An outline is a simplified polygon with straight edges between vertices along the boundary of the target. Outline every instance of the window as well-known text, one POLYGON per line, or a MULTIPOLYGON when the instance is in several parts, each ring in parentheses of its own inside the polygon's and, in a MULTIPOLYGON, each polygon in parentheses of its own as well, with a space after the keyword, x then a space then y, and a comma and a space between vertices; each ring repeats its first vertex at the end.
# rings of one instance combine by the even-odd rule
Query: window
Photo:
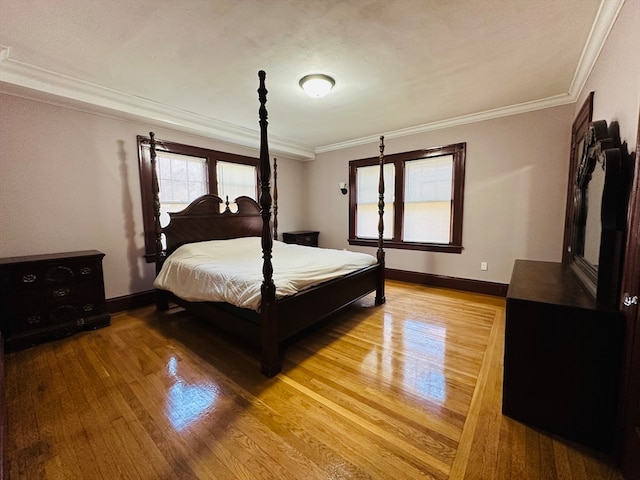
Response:
POLYGON ((161 151, 157 153, 156 157, 160 199, 160 218, 162 226, 166 226, 169 221, 168 213, 183 210, 191 201, 208 192, 207 171, 206 158, 195 157, 170 153, 161 151))
MULTIPOLYGON (((169 220, 168 213, 182 210, 193 200, 206 193, 216 194, 224 200, 228 197, 231 203, 239 196, 247 196, 258 200, 258 159, 249 157, 164 141, 156 139, 156 162, 160 193, 160 221, 162 226, 166 226, 169 220)), ((153 261, 155 256, 155 230, 153 214, 153 198, 149 137, 137 136, 145 237, 145 256, 148 261, 153 261)))
POLYGON ((256 194, 257 184, 257 170, 256 166, 239 164, 230 162, 218 161, 217 164, 218 194, 222 199, 235 199, 241 196, 247 196, 257 200, 256 194))
MULTIPOLYGON (((379 215, 378 206, 379 194, 378 190, 379 180, 379 165, 364 166, 357 169, 357 174, 356 178, 357 186, 356 190, 357 194, 356 223, 358 227, 357 234, 358 238, 363 238, 378 239, 378 223, 379 215)), ((393 236, 393 226, 394 210, 393 206, 394 192, 394 179, 395 168, 393 164, 386 164, 384 167, 384 173, 385 193, 384 192, 385 210, 389 213, 384 216, 384 227, 383 238, 387 240, 391 240, 393 236)))
MULTIPOLYGON (((385 209, 383 218, 385 247, 457 253, 462 252, 462 218, 466 143, 452 145, 385 156, 384 175, 385 192, 384 197, 385 209)), ((378 209, 379 158, 373 158, 349 161, 350 199, 349 244, 377 246, 379 216, 378 209)))

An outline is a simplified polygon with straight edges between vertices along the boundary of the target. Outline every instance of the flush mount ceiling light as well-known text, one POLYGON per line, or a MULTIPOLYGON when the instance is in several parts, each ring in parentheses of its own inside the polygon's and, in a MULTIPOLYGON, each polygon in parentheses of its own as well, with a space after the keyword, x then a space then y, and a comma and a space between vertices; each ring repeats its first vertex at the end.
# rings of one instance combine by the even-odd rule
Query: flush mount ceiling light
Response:
POLYGON ((324 74, 310 74, 312 75, 307 75, 300 79, 299 84, 302 89, 311 97, 316 98, 323 97, 327 95, 335 84, 335 80, 331 77, 324 74))

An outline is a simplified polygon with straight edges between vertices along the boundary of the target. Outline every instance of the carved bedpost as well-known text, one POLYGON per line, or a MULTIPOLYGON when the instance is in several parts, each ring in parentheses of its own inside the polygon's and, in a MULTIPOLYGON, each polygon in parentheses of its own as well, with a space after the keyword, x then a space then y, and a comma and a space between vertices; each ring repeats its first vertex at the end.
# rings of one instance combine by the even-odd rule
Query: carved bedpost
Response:
POLYGON ((260 308, 261 324, 261 337, 262 349, 261 370, 264 375, 271 377, 277 374, 281 369, 281 363, 278 338, 278 327, 275 314, 275 286, 273 282, 273 276, 272 253, 273 243, 271 227, 271 215, 272 199, 270 191, 270 163, 267 134, 267 119, 266 98, 267 90, 265 86, 266 73, 261 70, 257 73, 260 81, 258 91, 260 104, 259 113, 259 120, 261 137, 260 142, 260 199, 261 215, 263 223, 261 243, 263 252, 263 281, 261 289, 261 304, 260 308))
MULTIPOLYGON (((155 253, 156 275, 160 272, 164 258, 162 243, 162 229, 160 221, 160 209, 161 205, 159 193, 159 183, 157 173, 157 160, 155 135, 154 132, 149 132, 150 144, 150 152, 152 184, 153 206, 154 224, 155 246, 155 253)), ((156 300, 156 306, 158 310, 168 310, 168 302, 167 293, 158 289, 156 300)))
POLYGON ((157 175, 157 160, 155 136, 154 132, 149 132, 150 142, 150 157, 152 173, 152 184, 153 206, 154 225, 155 247, 156 273, 159 273, 159 269, 162 249, 161 235, 160 214, 159 182, 157 175))
POLYGON ((377 286, 375 300, 375 304, 378 305, 385 303, 385 287, 384 283, 385 279, 385 253, 383 247, 383 242, 384 222, 383 218, 384 212, 384 194, 385 190, 384 179, 384 136, 380 136, 380 144, 379 148, 380 152, 379 157, 379 181, 378 190, 379 194, 378 207, 379 218, 378 225, 378 242, 377 259, 380 267, 378 273, 377 286))
POLYGON ((273 163, 274 179, 274 193, 273 197, 274 209, 273 234, 273 239, 278 241, 278 218, 277 220, 278 212, 278 198, 277 175, 277 158, 274 157, 273 163))

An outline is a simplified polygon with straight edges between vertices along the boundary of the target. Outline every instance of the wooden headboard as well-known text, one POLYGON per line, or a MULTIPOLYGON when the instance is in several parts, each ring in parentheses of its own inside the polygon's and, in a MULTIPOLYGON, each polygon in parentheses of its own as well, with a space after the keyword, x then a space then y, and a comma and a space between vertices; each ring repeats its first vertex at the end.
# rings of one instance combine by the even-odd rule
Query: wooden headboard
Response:
POLYGON ((232 212, 228 202, 224 202, 220 197, 212 194, 207 194, 198 198, 182 211, 169 213, 170 221, 168 225, 162 229, 166 242, 166 255, 170 254, 183 244, 211 240, 221 240, 234 238, 255 236, 260 238, 263 225, 259 206, 256 201, 246 196, 238 197, 234 202, 237 206, 237 211, 232 212), (221 207, 224 203, 226 206, 221 213, 221 207))

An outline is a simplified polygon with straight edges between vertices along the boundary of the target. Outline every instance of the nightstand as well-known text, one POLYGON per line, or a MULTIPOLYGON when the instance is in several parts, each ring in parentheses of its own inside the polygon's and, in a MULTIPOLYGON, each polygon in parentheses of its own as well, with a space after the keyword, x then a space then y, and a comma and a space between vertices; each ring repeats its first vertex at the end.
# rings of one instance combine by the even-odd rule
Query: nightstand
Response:
POLYGON ((295 231, 293 232, 283 232, 283 240, 285 243, 302 245, 316 247, 318 246, 318 241, 319 231, 295 231))
POLYGON ((10 351, 20 349, 40 342, 69 335, 80 330, 97 328, 111 324, 106 305, 102 265, 103 253, 95 250, 6 258, 0 259, 0 328, 5 338, 5 350, 10 351))

